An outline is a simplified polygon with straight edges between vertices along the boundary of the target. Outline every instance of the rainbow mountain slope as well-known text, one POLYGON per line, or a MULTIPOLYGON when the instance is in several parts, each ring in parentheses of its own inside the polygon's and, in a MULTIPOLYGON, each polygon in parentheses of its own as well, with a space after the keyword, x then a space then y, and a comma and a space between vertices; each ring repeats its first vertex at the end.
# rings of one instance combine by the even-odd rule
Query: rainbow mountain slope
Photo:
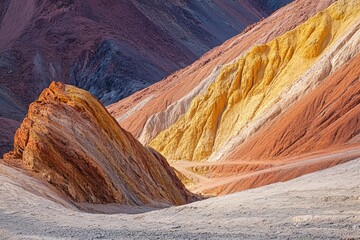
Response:
POLYGON ((358 157, 359 151, 359 74, 355 67, 358 61, 360 34, 360 2, 354 0, 348 1, 324 1, 320 4, 307 1, 297 1, 289 5, 251 29, 205 55, 198 62, 136 95, 109 107, 109 109, 119 122, 135 134, 139 140, 160 152, 181 172, 181 176, 192 189, 206 194, 222 194, 292 178, 358 157), (291 24, 282 15, 292 19, 291 24))
POLYGON ((162 131, 177 120, 189 106, 189 102, 196 96, 198 92, 205 88, 208 84, 203 80, 216 78, 216 74, 221 66, 232 61, 246 52, 252 47, 258 44, 264 44, 271 40, 284 34, 313 16, 319 11, 323 10, 336 0, 324 0, 319 3, 309 0, 300 0, 292 3, 281 9, 271 16, 245 30, 243 33, 229 40, 222 45, 210 51, 197 61, 191 65, 174 73, 162 81, 140 91, 127 98, 122 100, 115 104, 108 106, 110 113, 128 130, 132 133, 144 143, 147 143, 162 131), (180 105, 185 107, 174 107, 180 105), (188 95, 186 99, 184 97, 188 95))
POLYGON ((180 1, 126 0, 122 1, 112 0, 101 1, 97 0, 69 0, 63 1, 41 0, 2 0, 0 4, 0 155, 10 150, 11 141, 15 132, 8 130, 20 125, 24 118, 29 104, 36 100, 41 91, 53 81, 58 81, 77 86, 90 92, 106 105, 117 101, 160 80, 166 76, 198 59, 201 55, 239 33, 249 25, 267 16, 289 0, 283 0, 274 5, 269 0, 261 4, 247 0, 225 1, 220 0, 210 1, 180 1))

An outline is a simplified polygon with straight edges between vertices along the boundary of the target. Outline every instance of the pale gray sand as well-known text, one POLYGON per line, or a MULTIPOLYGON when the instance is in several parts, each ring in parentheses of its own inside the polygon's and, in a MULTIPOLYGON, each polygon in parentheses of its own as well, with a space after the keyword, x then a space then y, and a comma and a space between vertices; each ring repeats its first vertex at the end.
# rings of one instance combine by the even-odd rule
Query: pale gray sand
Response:
POLYGON ((9 179, 0 175, 0 239, 289 239, 360 239, 360 159, 319 172, 307 175, 285 183, 280 183, 221 197, 214 198, 179 207, 175 207, 138 214, 116 214, 112 215, 84 213, 61 206, 24 190, 9 179))

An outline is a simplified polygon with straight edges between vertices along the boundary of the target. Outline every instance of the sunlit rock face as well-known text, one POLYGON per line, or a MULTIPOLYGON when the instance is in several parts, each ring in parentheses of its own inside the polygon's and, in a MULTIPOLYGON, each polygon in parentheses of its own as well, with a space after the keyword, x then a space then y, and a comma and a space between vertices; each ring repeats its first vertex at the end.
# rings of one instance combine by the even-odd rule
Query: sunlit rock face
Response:
POLYGON ((360 9, 360 4, 344 2, 339 2, 323 12, 316 15, 303 24, 291 31, 265 44, 256 46, 229 64, 223 66, 214 82, 210 85, 206 91, 200 94, 193 99, 187 112, 170 127, 162 132, 150 142, 150 146, 160 151, 169 159, 180 160, 203 160, 219 150, 242 130, 248 127, 260 128, 274 113, 270 113, 268 117, 263 117, 273 108, 285 109, 287 105, 277 106, 288 102, 284 100, 290 94, 305 95, 307 88, 290 91, 291 87, 299 81, 307 81, 306 74, 311 67, 324 56, 331 58, 333 56, 326 56, 327 51, 333 52, 332 47, 336 46, 338 54, 339 43, 344 41, 341 37, 348 35, 346 40, 350 39, 355 33, 352 29, 354 24, 359 18, 358 10, 360 9))
POLYGON ((118 124, 108 113, 101 103, 90 94, 85 91, 69 85, 54 82, 43 91, 36 102, 31 104, 27 116, 16 133, 14 141, 14 150, 3 157, 6 164, 23 169, 33 176, 49 183, 66 197, 75 202, 80 203, 84 202, 100 204, 109 203, 117 203, 127 205, 147 205, 151 206, 178 205, 186 203, 192 199, 192 195, 186 190, 164 158, 152 149, 144 148, 132 135, 121 128, 118 124))

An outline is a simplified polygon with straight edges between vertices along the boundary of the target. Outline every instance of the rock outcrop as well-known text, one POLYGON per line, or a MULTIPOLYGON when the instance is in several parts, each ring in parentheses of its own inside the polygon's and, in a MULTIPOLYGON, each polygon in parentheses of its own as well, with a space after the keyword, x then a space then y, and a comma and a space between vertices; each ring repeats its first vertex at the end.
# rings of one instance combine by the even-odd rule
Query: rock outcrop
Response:
POLYGON ((121 128, 115 120, 108 113, 101 103, 85 91, 72 86, 54 82, 42 92, 38 100, 31 104, 27 116, 16 133, 13 151, 4 155, 4 162, 8 165, 23 169, 33 176, 49 183, 64 195, 77 203, 85 202, 98 204, 111 203, 117 203, 127 205, 146 205, 155 206, 184 204, 191 200, 192 196, 178 179, 174 171, 160 154, 151 149, 144 148, 132 135, 121 128))

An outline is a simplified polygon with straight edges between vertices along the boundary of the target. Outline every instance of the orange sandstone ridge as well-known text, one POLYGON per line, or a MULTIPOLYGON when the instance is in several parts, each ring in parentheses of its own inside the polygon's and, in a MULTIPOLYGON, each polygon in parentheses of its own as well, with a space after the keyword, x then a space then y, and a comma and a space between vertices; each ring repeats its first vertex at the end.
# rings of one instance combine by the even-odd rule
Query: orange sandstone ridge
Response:
POLYGON ((49 183, 59 191, 73 201, 78 203, 85 202, 98 204, 111 203, 117 203, 125 205, 143 205, 156 206, 185 204, 195 198, 186 190, 164 158, 154 150, 144 147, 129 133, 120 127, 98 100, 85 91, 69 85, 53 82, 49 87, 43 91, 37 101, 31 104, 27 115, 21 126, 16 132, 13 151, 4 155, 4 162, 8 165, 20 168, 40 179, 49 183))

